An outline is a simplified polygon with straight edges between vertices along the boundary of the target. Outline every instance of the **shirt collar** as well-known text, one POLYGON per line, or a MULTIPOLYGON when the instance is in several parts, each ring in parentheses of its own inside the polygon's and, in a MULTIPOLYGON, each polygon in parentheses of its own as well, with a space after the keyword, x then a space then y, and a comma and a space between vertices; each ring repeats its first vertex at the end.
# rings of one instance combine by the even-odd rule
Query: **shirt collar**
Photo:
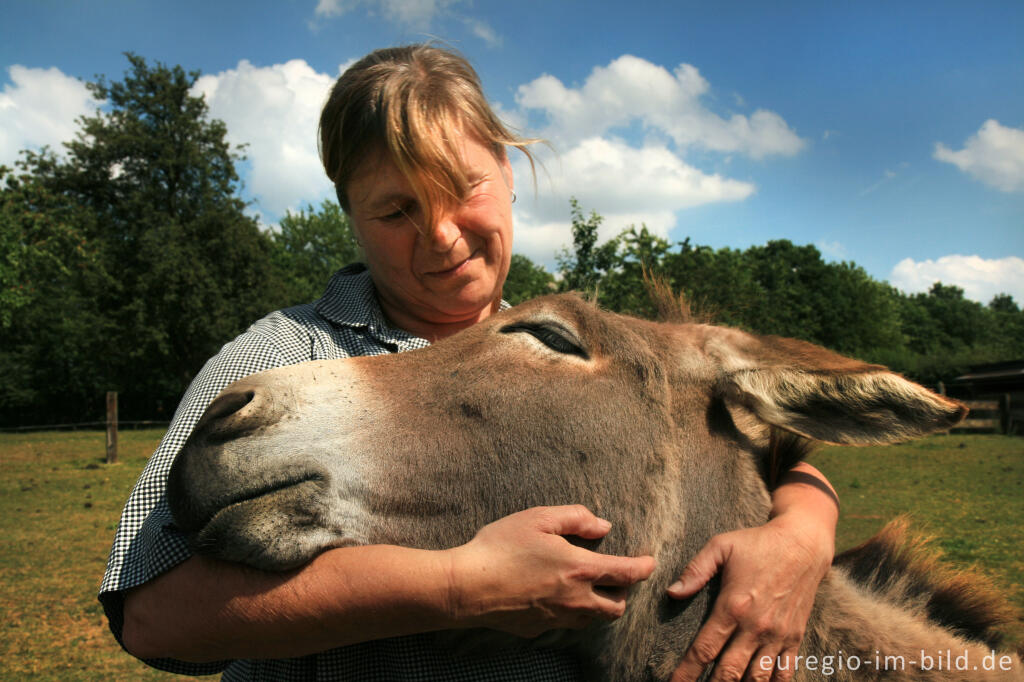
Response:
MULTIPOLYGON (((363 263, 353 263, 339 270, 331 277, 323 295, 315 304, 316 311, 326 319, 337 325, 366 329, 381 342, 395 345, 402 349, 408 346, 418 347, 427 343, 425 340, 389 325, 376 296, 376 291, 368 270, 363 263)), ((503 311, 511 307, 509 303, 502 299, 499 310, 503 311)))

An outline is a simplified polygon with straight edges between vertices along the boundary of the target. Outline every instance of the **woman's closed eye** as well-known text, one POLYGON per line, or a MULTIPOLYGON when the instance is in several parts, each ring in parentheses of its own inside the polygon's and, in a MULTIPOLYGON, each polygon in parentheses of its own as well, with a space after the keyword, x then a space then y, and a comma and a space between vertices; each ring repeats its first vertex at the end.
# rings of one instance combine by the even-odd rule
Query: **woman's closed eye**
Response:
POLYGON ((378 216, 377 220, 384 222, 394 222, 402 220, 410 219, 413 214, 416 210, 416 202, 408 202, 410 203, 397 206, 391 211, 378 216))

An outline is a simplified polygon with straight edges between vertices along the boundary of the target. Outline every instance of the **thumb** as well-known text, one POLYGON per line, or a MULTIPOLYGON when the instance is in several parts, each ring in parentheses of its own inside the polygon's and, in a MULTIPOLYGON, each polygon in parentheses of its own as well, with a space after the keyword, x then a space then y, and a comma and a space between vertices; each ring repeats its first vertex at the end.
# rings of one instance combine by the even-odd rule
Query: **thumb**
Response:
POLYGON ((539 527, 542 531, 557 535, 574 535, 587 539, 597 539, 605 536, 611 528, 611 523, 594 515, 589 509, 581 505, 563 505, 544 508, 540 520, 539 527))
POLYGON ((679 580, 670 585, 667 589, 669 596, 678 599, 684 599, 694 595, 707 584, 725 562, 727 557, 727 549, 725 543, 719 542, 717 536, 707 543, 690 561, 683 571, 679 580))

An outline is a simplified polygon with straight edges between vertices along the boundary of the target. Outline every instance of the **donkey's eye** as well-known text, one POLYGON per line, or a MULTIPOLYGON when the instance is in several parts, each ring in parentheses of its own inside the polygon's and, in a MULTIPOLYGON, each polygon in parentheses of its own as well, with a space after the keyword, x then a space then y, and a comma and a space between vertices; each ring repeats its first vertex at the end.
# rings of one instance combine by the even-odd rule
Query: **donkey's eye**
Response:
POLYGON ((518 322, 501 327, 500 332, 504 334, 519 333, 525 333, 534 337, 549 348, 559 353, 578 356, 584 359, 589 359, 589 355, 574 335, 562 326, 552 322, 541 322, 537 323, 525 322, 518 322))

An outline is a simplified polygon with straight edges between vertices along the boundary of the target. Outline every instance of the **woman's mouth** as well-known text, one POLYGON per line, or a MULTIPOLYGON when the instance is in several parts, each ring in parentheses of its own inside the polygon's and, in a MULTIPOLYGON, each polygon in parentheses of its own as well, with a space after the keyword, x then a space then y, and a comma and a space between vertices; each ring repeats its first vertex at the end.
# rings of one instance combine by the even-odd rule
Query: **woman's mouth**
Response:
POLYGON ((429 272, 427 274, 433 277, 444 278, 448 278, 456 276, 464 272, 471 260, 476 256, 478 252, 474 251, 469 257, 457 263, 451 267, 429 272))

